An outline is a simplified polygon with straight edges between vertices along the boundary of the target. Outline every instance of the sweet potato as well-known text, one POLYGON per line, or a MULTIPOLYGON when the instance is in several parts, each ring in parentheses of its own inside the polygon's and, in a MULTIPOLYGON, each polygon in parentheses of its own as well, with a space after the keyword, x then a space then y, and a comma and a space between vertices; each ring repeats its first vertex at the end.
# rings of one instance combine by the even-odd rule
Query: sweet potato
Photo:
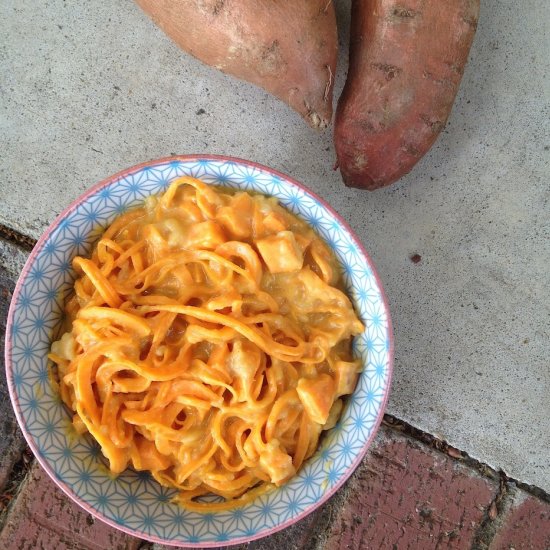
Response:
POLYGON ((325 128, 332 119, 332 93, 337 55, 337 31, 333 0, 301 0, 285 1, 263 0, 136 0, 137 4, 182 48, 205 63, 237 77, 258 85, 284 101, 302 115, 312 127, 325 128))
POLYGON ((349 70, 346 83, 337 107, 334 134, 337 162, 346 185, 372 190, 391 184, 410 171, 420 158, 429 150, 446 122, 456 95, 476 29, 479 9, 479 0, 353 0, 349 70))

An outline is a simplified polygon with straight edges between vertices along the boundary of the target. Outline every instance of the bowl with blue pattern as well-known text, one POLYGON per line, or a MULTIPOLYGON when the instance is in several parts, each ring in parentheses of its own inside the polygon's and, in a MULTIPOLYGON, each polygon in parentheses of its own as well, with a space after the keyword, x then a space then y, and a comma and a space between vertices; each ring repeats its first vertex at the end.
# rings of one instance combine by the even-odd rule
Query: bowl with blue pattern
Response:
POLYGON ((332 208, 307 188, 283 174, 252 162, 220 156, 195 155, 172 157, 144 163, 121 172, 96 185, 62 212, 37 243, 21 274, 12 299, 6 333, 6 372, 11 399, 20 427, 40 464, 63 491, 89 513, 110 525, 137 537, 168 545, 194 547, 210 547, 242 543, 267 536, 296 522, 326 501, 344 483, 361 461, 381 421, 390 386, 393 356, 393 342, 390 315, 382 287, 372 262, 360 241, 332 208), (71 292, 74 276, 70 263, 76 255, 88 255, 101 232, 122 212, 141 203, 147 196, 163 192, 174 178, 189 174, 211 184, 262 193, 277 198, 281 205, 306 221, 332 248, 340 264, 347 291, 366 329, 354 339, 354 353, 362 358, 363 368, 355 392, 348 398, 338 424, 325 434, 317 451, 288 483, 236 509, 221 512, 199 513, 187 510, 171 501, 175 491, 161 486, 146 473, 129 469, 118 476, 112 475, 105 466, 98 444, 88 436, 75 436, 71 426, 71 415, 62 403, 51 381, 51 365, 47 358, 51 343, 61 331, 64 303, 71 292))

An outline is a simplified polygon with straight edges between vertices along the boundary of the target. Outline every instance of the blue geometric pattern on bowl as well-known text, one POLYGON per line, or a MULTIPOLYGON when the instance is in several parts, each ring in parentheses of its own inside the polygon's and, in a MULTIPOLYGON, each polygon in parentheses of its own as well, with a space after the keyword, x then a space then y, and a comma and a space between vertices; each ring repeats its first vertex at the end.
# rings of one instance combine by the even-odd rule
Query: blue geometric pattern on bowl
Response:
POLYGON ((382 290, 373 267, 359 243, 330 208, 298 184, 267 168, 249 162, 221 157, 175 157, 140 166, 113 177, 79 199, 51 226, 29 259, 18 284, 8 319, 6 363, 10 393, 18 419, 28 441, 42 465, 62 489, 88 511, 110 524, 137 536, 166 544, 197 547, 244 542, 267 535, 298 520, 326 500, 347 478, 360 461, 380 422, 390 383, 392 359, 391 323, 382 290), (146 473, 129 470, 118 476, 111 475, 98 446, 91 438, 78 436, 72 431, 71 418, 51 384, 47 356, 52 338, 59 332, 62 322, 62 308, 73 281, 71 261, 76 254, 87 254, 102 231, 123 211, 142 202, 145 197, 162 192, 175 177, 189 174, 212 184, 258 192, 276 197, 282 205, 308 222, 331 246, 341 264, 348 293, 367 330, 353 341, 355 353, 362 357, 364 365, 356 390, 348 400, 339 424, 327 433, 319 449, 292 480, 283 487, 260 497, 248 505, 231 511, 202 514, 188 511, 170 502, 174 491, 160 486, 146 473))

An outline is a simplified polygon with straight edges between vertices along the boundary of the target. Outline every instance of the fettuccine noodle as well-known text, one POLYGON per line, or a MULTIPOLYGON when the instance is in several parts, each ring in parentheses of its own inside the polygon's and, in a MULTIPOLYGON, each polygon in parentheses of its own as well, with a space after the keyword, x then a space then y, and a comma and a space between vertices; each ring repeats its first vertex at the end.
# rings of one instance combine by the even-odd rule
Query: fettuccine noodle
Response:
POLYGON ((113 474, 130 467, 148 471, 162 485, 179 489, 177 500, 190 509, 224 509, 247 501, 263 491, 286 482, 315 451, 321 431, 335 425, 342 408, 342 396, 353 392, 361 365, 351 354, 351 338, 364 330, 348 298, 339 288, 335 259, 327 246, 306 224, 279 206, 275 199, 214 188, 196 179, 184 177, 173 182, 163 196, 146 198, 145 205, 119 216, 98 241, 90 258, 76 257, 73 264, 79 275, 66 308, 71 327, 52 347, 50 357, 57 365, 60 396, 73 413, 73 425, 79 433, 89 432, 98 442, 113 474), (223 503, 207 504, 196 499, 211 493, 224 497, 223 503))

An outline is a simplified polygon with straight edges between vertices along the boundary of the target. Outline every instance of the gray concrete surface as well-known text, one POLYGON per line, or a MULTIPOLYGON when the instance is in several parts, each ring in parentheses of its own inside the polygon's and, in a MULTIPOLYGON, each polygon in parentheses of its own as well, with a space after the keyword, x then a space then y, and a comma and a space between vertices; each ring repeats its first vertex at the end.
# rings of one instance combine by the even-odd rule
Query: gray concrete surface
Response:
MULTIPOLYGON (((330 132, 316 134, 284 105, 258 89, 210 70, 177 49, 129 0, 70 2, 61 1, 0 0, 3 31, 0 59, 1 78, 0 163, 0 223, 37 238, 57 213, 89 186, 119 170, 145 160, 176 153, 218 153, 239 156, 273 166, 306 183, 325 198, 351 223, 372 255, 387 291, 395 326, 396 348, 395 378, 388 411, 521 480, 550 490, 550 465, 549 280, 550 38, 550 15, 546 0, 525 0, 519 10, 514 0, 483 0, 478 34, 449 124, 432 150, 411 173, 396 185, 374 193, 346 189, 332 168, 334 156, 330 132), (409 261, 415 252, 423 258, 418 264, 409 261)), ((337 94, 345 78, 349 1, 338 1, 342 52, 337 78, 337 94)))

